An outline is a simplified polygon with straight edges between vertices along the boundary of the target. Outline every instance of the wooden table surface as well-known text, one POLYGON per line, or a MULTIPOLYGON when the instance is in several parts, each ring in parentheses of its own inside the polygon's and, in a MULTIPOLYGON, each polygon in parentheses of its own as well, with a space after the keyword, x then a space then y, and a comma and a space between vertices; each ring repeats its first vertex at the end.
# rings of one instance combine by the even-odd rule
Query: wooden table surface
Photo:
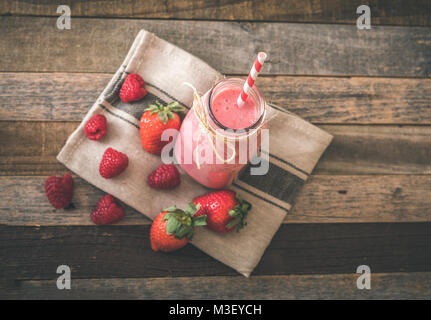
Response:
POLYGON ((121 0, 60 2, 71 6, 72 30, 57 30, 57 1, 32 2, 21 0, 5 0, 0 7, 0 207, 0 298, 142 298, 203 298, 244 299, 331 298, 431 298, 431 4, 429 0, 406 1, 346 1, 339 0, 199 1, 143 1, 121 0), (322 158, 251 277, 247 279, 191 246, 172 254, 153 253, 149 244, 150 221, 133 209, 127 208, 127 217, 117 225, 95 227, 88 216, 103 192, 75 176, 74 209, 54 211, 45 198, 43 184, 47 176, 68 171, 54 158, 121 63, 138 31, 142 27, 194 54, 226 75, 246 75, 256 53, 263 49, 270 55, 257 84, 269 100, 306 119, 334 135, 334 141, 322 158), (56 290, 57 268, 62 263, 72 268, 72 290, 56 290), (371 30, 358 30, 356 9, 361 3, 371 6, 371 30), (356 269, 360 264, 371 267, 371 290, 358 290, 356 269))

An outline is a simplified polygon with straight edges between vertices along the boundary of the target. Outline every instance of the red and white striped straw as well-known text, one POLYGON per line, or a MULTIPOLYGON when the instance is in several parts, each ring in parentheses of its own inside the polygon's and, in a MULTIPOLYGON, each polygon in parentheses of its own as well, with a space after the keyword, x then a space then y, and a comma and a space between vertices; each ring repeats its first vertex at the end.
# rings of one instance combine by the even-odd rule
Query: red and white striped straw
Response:
POLYGON ((259 52, 255 60, 251 70, 248 76, 247 80, 244 84, 243 88, 237 100, 237 103, 239 107, 243 106, 245 102, 248 97, 250 89, 252 88, 257 77, 263 65, 266 58, 267 58, 267 54, 263 52, 259 52))

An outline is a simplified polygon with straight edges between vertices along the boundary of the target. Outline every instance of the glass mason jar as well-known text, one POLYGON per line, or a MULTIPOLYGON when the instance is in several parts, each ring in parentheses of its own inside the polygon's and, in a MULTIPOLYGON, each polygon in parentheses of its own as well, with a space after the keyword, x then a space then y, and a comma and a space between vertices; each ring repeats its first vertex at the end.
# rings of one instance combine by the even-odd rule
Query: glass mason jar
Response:
POLYGON ((266 104, 259 90, 255 85, 251 88, 245 105, 240 108, 235 104, 244 84, 244 80, 236 78, 227 78, 217 83, 200 98, 196 92, 193 106, 184 119, 174 149, 176 159, 184 171, 198 182, 207 187, 215 189, 223 188, 231 184, 248 162, 260 149, 260 131, 265 122, 266 104))

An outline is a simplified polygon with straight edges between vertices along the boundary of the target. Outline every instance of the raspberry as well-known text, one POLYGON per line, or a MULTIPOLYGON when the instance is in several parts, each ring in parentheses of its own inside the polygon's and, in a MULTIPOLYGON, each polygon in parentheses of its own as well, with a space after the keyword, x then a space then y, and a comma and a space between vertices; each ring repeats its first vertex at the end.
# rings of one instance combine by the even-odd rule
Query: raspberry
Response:
POLYGON ((101 114, 96 114, 91 118, 87 121, 84 127, 84 130, 87 137, 92 140, 99 140, 106 134, 107 128, 107 121, 105 116, 101 114))
POLYGON ((51 176, 45 180, 45 192, 48 199, 52 206, 58 209, 66 208, 70 203, 73 196, 73 188, 74 182, 70 174, 66 174, 62 177, 51 176))
POLYGON ((153 171, 148 177, 147 182, 149 186, 155 189, 172 189, 176 187, 180 184, 180 175, 178 169, 172 164, 163 164, 153 171))
POLYGON ((104 153, 101 161, 99 165, 99 172, 102 177, 109 179, 114 177, 120 174, 127 168, 128 164, 128 159, 127 155, 116 150, 112 148, 107 148, 104 153))
POLYGON ((137 74, 129 74, 124 81, 119 94, 120 97, 123 102, 129 102, 141 100, 147 93, 144 87, 145 83, 143 79, 137 74))
POLYGON ((118 205, 115 198, 112 195, 108 194, 100 199, 95 209, 92 211, 91 216, 92 221, 96 224, 101 225, 113 223, 121 220, 125 215, 124 209, 118 205))

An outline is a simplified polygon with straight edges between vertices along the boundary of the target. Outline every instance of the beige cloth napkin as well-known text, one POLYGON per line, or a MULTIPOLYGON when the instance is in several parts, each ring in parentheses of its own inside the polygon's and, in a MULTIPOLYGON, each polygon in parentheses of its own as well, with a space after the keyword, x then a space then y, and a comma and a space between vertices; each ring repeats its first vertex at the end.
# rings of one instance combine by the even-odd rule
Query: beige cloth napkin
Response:
MULTIPOLYGON (((157 191, 147 187, 146 178, 149 173, 162 163, 160 157, 145 152, 141 146, 139 134, 139 120, 147 104, 157 99, 167 103, 175 100, 188 109, 192 104, 193 94, 182 82, 188 82, 194 85, 199 93, 203 94, 223 76, 198 58, 142 29, 135 40, 124 62, 78 127, 69 138, 57 158, 64 165, 90 183, 110 194, 152 219, 163 209, 174 204, 182 208, 195 197, 209 191, 182 172, 180 188, 169 191, 157 191), (99 175, 98 166, 106 147, 112 147, 128 155, 130 165, 124 173, 108 181, 99 175), (142 76, 146 83, 147 95, 142 101, 131 103, 123 103, 118 97, 118 91, 127 73, 137 73, 142 76), (90 141, 84 134, 83 126, 88 119, 99 113, 104 114, 108 121, 108 132, 101 141, 90 141)), ((218 234, 204 228, 198 228, 192 242, 196 247, 248 277, 259 261, 292 204, 295 196, 315 166, 318 160, 331 141, 332 136, 298 117, 272 105, 279 113, 269 124, 270 133, 269 172, 264 176, 252 176, 247 169, 231 187, 252 204, 253 208, 247 218, 247 226, 238 233, 234 232, 226 235, 218 234)))

